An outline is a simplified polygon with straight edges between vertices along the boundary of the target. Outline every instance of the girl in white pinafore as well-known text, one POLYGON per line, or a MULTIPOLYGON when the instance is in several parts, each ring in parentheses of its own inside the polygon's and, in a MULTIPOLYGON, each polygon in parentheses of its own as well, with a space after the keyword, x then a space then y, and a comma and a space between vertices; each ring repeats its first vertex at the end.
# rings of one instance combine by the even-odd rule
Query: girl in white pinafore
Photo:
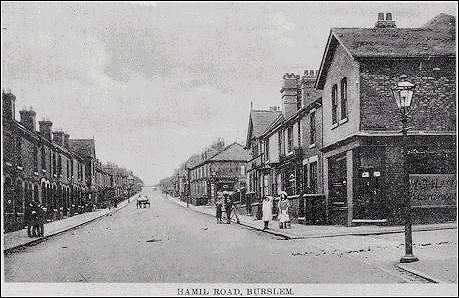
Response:
POLYGON ((262 214, 263 214, 262 218, 264 223, 264 228, 262 229, 268 229, 269 227, 269 223, 272 219, 272 215, 273 199, 271 196, 265 196, 262 203, 262 214))
POLYGON ((290 221, 288 211, 289 213, 290 203, 287 197, 287 193, 283 192, 282 191, 281 196, 281 197, 278 204, 278 208, 279 216, 278 215, 279 223, 279 229, 283 229, 287 227, 287 222, 289 222, 290 221))

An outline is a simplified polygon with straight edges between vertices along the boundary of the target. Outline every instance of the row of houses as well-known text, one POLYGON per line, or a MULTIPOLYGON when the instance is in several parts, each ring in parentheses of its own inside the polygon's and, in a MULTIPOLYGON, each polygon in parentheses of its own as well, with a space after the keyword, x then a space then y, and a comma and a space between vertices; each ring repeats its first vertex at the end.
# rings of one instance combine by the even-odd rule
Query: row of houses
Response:
POLYGON ((160 183, 162 190, 191 203, 195 205, 199 205, 214 204, 218 193, 222 191, 225 184, 228 190, 237 191, 246 187, 246 168, 247 162, 250 158, 248 151, 244 149, 244 146, 236 142, 229 145, 225 146, 224 140, 220 139, 200 153, 192 155, 189 159, 180 166, 171 177, 163 179, 160 183))
POLYGON ((245 147, 250 156, 245 168, 246 175, 245 204, 249 213, 258 214, 260 198, 267 195, 278 197, 281 191, 286 191, 293 204, 293 216, 308 223, 308 218, 321 213, 326 223, 351 226, 362 223, 381 223, 394 224, 403 222, 404 203, 402 193, 406 182, 404 174, 408 170, 414 222, 438 222, 456 219, 456 62, 455 17, 445 14, 440 14, 420 28, 398 28, 390 13, 379 13, 374 28, 331 28, 318 70, 306 70, 301 76, 293 73, 284 74, 280 91, 281 108, 255 109, 251 106, 245 147), (402 141, 400 111, 391 91, 403 77, 415 86, 409 117, 408 145, 405 152, 402 141))
POLYGON ((37 129, 36 112, 31 108, 19 111, 20 121, 16 121, 16 96, 9 91, 2 91, 3 163, 3 195, 4 231, 8 232, 24 228, 24 213, 32 201, 40 202, 47 210, 46 215, 48 221, 56 220, 82 213, 92 211, 96 208, 106 207, 109 202, 114 203, 140 190, 141 180, 130 171, 113 164, 104 164, 96 158, 95 139, 71 139, 70 135, 61 130, 53 131, 52 127, 53 123, 48 120, 38 121, 38 131, 37 129))

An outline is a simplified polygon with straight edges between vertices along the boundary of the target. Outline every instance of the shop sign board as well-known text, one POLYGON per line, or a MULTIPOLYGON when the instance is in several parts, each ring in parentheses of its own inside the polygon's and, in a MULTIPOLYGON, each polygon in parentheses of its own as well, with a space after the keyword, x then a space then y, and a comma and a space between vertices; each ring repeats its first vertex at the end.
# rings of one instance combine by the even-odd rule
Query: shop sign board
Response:
POLYGON ((456 174, 409 174, 410 187, 411 203, 412 207, 424 207, 447 206, 457 206, 456 189, 456 174))

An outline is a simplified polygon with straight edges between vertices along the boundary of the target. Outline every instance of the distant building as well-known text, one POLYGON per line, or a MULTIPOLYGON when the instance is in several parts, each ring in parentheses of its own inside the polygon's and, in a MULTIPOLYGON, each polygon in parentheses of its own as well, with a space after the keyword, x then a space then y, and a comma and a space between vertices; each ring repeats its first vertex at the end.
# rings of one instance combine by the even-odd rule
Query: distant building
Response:
MULTIPOLYGON (((98 206, 98 190, 106 188, 109 183, 113 184, 117 181, 120 188, 125 190, 128 182, 125 176, 118 173, 108 172, 99 168, 95 156, 94 140, 74 140, 66 133, 62 131, 53 131, 52 127, 53 123, 48 120, 39 121, 38 132, 36 124, 36 112, 31 109, 20 110, 20 121, 16 121, 15 115, 16 96, 9 92, 2 92, 3 164, 3 171, 4 231, 8 232, 24 228, 24 215, 29 205, 33 201, 41 203, 46 209, 46 217, 49 222, 92 210, 98 206)), ((123 191, 124 196, 129 195, 123 191)))
POLYGON ((212 155, 208 155, 196 164, 189 167, 188 172, 190 187, 190 195, 191 203, 195 205, 202 205, 214 203, 218 192, 223 190, 223 186, 227 185, 229 190, 235 191, 246 187, 246 166, 249 155, 242 145, 235 142, 212 155))

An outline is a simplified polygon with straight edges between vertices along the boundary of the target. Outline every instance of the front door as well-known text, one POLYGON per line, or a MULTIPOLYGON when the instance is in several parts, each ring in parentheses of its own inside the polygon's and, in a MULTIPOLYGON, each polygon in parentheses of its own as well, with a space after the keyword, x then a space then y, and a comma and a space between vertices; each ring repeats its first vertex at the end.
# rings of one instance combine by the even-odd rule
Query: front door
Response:
POLYGON ((359 170, 358 195, 354 204, 354 219, 364 219, 377 220, 386 219, 387 215, 384 197, 382 193, 382 174, 380 168, 361 168, 359 170))

